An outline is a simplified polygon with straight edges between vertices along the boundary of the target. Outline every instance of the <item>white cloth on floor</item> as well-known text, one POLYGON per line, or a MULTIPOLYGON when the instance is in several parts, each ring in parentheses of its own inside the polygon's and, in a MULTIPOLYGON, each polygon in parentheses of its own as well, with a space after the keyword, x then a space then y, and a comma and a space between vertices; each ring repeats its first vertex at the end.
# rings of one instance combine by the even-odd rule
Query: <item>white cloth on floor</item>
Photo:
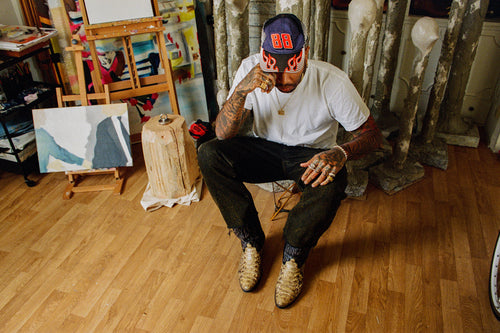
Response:
POLYGON ((191 192, 184 196, 177 198, 159 198, 154 195, 149 182, 141 200, 141 204, 144 209, 149 212, 156 210, 164 206, 172 207, 176 204, 189 205, 193 202, 197 202, 200 200, 203 181, 201 176, 195 183, 191 192))

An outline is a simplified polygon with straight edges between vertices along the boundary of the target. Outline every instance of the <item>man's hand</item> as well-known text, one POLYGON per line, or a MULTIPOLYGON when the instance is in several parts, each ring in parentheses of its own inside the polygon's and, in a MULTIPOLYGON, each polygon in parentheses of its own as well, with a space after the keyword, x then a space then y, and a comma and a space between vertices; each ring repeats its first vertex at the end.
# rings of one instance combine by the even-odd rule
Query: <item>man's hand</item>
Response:
POLYGON ((313 181, 314 181, 311 186, 315 187, 319 185, 325 185, 332 182, 337 172, 341 170, 347 160, 347 158, 343 151, 338 147, 333 148, 333 149, 323 152, 317 154, 307 162, 299 164, 301 167, 305 167, 307 168, 301 178, 304 184, 308 184, 313 181))
POLYGON ((250 112, 249 110, 244 109, 245 100, 247 95, 254 90, 259 88, 264 92, 269 93, 275 85, 276 79, 275 74, 263 72, 259 65, 256 65, 237 86, 233 93, 223 106, 217 117, 215 129, 217 137, 222 140, 234 137, 238 132, 244 121, 250 112))
POLYGON ((238 85, 235 90, 236 91, 245 93, 245 95, 258 88, 260 88, 263 92, 268 93, 272 90, 275 85, 276 79, 276 75, 272 73, 263 72, 258 63, 238 85))
POLYGON ((357 129, 350 132, 354 138, 350 141, 345 143, 340 147, 335 147, 331 150, 320 153, 316 155, 308 161, 299 165, 307 168, 301 178, 305 185, 315 180, 311 186, 315 187, 319 185, 325 185, 333 181, 336 173, 340 171, 347 161, 347 156, 351 159, 357 159, 380 147, 382 142, 382 136, 371 114, 366 121, 357 129))

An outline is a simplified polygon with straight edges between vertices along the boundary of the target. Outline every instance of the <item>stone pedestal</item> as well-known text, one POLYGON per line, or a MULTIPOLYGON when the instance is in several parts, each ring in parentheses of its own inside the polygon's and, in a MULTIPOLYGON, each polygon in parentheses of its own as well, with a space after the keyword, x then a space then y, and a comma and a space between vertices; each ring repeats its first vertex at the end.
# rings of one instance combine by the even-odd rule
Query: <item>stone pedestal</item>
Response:
POLYGON ((389 161, 371 168, 370 167, 369 173, 370 181, 385 192, 390 195, 394 194, 417 182, 423 178, 425 174, 423 166, 419 163, 408 158, 407 158, 402 169, 395 169, 389 161))
POLYGON ((384 138, 382 148, 375 151, 367 155, 361 159, 348 161, 346 165, 348 172, 348 184, 345 192, 349 198, 362 200, 366 199, 366 191, 369 180, 369 174, 367 170, 371 167, 390 157, 392 153, 392 147, 384 138))
POLYGON ((362 200, 366 199, 366 189, 368 185, 369 175, 367 171, 361 170, 353 170, 348 173, 348 184, 345 191, 346 195, 350 198, 355 199, 362 200))
POLYGON ((420 162, 420 163, 441 169, 446 171, 448 164, 448 146, 444 140, 438 139, 434 139, 431 143, 427 144, 413 142, 410 149, 409 154, 410 158, 420 162))
POLYGON ((436 132, 436 137, 441 138, 448 144, 453 145, 462 146, 466 147, 477 148, 479 144, 480 138, 478 127, 474 125, 466 132, 462 134, 447 133, 441 132, 436 132))

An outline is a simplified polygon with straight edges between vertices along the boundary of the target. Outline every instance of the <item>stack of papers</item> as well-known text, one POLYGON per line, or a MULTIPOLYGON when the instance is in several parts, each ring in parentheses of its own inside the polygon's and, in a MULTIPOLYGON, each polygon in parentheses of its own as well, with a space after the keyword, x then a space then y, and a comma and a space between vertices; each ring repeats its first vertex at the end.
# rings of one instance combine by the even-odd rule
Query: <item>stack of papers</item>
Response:
POLYGON ((30 27, 26 26, 8 25, 0 24, 0 50, 18 51, 19 52, 27 48, 54 37, 58 32, 54 29, 30 27))

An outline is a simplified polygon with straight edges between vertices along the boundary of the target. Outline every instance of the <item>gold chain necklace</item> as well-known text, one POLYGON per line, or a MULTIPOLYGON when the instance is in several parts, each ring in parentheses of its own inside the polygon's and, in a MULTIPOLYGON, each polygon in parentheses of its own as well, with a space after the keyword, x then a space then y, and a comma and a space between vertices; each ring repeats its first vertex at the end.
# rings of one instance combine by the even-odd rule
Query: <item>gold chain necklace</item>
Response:
POLYGON ((285 115, 285 108, 288 104, 289 102, 292 98, 294 94, 296 89, 295 89, 289 97, 288 99, 282 107, 278 95, 277 88, 275 92, 276 96, 276 99, 278 103, 279 108, 277 113, 279 114, 277 115, 285 115))
POLYGON ((275 91, 276 97, 278 104, 279 108, 277 113, 279 114, 277 115, 285 115, 285 108, 293 97, 296 91, 298 86, 302 80, 303 79, 305 70, 301 74, 301 76, 299 82, 295 88, 292 92, 288 99, 282 107, 281 105, 278 94, 278 90, 275 86, 275 91))

